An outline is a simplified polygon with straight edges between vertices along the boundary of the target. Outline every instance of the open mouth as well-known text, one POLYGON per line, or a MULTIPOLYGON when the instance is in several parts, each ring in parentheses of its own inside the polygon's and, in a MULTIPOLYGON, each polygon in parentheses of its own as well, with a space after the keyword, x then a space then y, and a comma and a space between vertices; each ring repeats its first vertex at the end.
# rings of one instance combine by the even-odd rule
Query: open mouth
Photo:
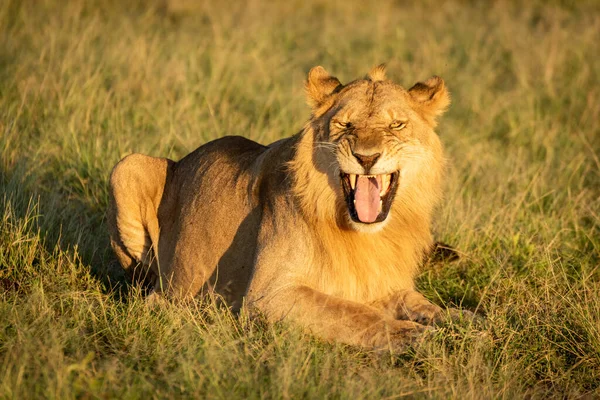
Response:
POLYGON ((390 174, 372 175, 361 175, 341 173, 341 178, 342 186, 350 215, 353 221, 367 224, 385 221, 387 217, 394 197, 396 193, 399 176, 399 172, 395 172, 390 174))

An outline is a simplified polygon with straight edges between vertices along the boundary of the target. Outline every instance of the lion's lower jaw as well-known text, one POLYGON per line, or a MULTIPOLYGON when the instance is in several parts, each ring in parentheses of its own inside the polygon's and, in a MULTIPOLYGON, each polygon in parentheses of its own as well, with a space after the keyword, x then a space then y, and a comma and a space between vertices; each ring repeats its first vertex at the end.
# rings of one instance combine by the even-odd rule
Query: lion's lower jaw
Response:
POLYGON ((348 224, 351 229, 361 233, 372 234, 378 233, 384 229, 388 224, 391 218, 391 212, 384 221, 372 223, 362 223, 353 221, 351 217, 348 214, 346 218, 348 224))

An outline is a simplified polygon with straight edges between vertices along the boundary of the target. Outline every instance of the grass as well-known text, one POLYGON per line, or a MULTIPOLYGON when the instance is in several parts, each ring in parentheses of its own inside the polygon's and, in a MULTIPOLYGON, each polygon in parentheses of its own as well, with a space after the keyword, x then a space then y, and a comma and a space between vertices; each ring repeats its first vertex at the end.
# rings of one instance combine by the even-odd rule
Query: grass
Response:
POLYGON ((340 1, 231 2, 76 0, 67 2, 6 0, 0 3, 0 353, 0 398, 155 398, 180 397, 237 398, 393 398, 405 395, 420 398, 555 398, 600 397, 600 49, 600 7, 597 1, 467 2, 340 1), (481 326, 460 323, 443 326, 427 340, 398 355, 377 355, 346 346, 324 343, 286 324, 268 325, 202 302, 186 306, 145 307, 139 288, 127 286, 110 250, 105 224, 108 173, 121 157, 133 151, 177 159, 211 139, 235 133, 266 143, 297 132, 308 115, 301 87, 308 68, 321 64, 345 81, 358 77, 379 62, 388 62, 389 76, 406 86, 437 73, 444 78, 453 94, 453 105, 438 127, 450 161, 445 198, 436 220, 436 237, 457 247, 464 255, 457 263, 424 266, 417 286, 438 304, 460 304, 487 317, 481 326))

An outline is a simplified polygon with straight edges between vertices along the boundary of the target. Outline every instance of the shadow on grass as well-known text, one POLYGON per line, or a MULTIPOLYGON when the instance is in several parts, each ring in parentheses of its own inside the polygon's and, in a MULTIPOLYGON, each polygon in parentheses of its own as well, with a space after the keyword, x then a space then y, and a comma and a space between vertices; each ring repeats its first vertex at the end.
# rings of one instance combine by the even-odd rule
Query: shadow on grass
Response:
MULTIPOLYGON (((101 284, 103 292, 116 298, 123 300, 131 289, 125 274, 113 253, 110 244, 106 222, 107 191, 104 191, 98 203, 93 202, 74 191, 62 177, 52 175, 52 169, 41 168, 29 159, 21 159, 10 165, 0 152, 0 189, 3 194, 5 204, 9 203, 15 217, 19 219, 29 218, 33 208, 36 213, 33 224, 32 231, 39 234, 44 247, 51 255, 58 248, 63 252, 74 256, 81 262, 82 266, 88 269, 92 277, 101 284), (38 175, 34 173, 39 170, 45 171, 38 175)), ((106 186, 108 177, 97 174, 87 178, 106 186)))

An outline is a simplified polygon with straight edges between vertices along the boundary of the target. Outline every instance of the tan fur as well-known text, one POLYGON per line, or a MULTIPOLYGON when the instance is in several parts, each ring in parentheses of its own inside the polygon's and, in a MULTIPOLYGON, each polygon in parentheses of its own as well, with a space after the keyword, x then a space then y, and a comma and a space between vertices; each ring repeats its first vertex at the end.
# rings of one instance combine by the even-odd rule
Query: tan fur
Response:
POLYGON ((424 254, 432 245, 430 228, 433 209, 439 199, 444 160, 441 143, 433 130, 435 119, 449 105, 449 96, 442 80, 437 77, 416 85, 408 91, 386 79, 384 66, 372 70, 366 78, 343 85, 320 66, 310 70, 306 84, 307 99, 312 108, 312 117, 300 133, 265 147, 241 137, 226 137, 206 144, 178 162, 139 155, 126 156, 115 168, 111 176, 111 205, 109 221, 112 244, 122 265, 130 270, 138 265, 139 275, 151 281, 155 292, 183 298, 215 292, 236 310, 245 299, 251 310, 258 310, 271 320, 290 319, 326 339, 375 348, 402 347, 440 315, 441 310, 414 290, 413 280, 424 254), (382 154, 371 168, 369 174, 385 174, 400 171, 398 189, 386 221, 369 224, 351 220, 341 184, 340 173, 367 174, 356 158, 357 154, 382 154), (392 130, 393 122, 400 121, 406 125, 392 130))
POLYGON ((386 78, 386 69, 385 64, 381 64, 371 69, 367 76, 368 79, 375 82, 378 81, 384 81, 386 78))

